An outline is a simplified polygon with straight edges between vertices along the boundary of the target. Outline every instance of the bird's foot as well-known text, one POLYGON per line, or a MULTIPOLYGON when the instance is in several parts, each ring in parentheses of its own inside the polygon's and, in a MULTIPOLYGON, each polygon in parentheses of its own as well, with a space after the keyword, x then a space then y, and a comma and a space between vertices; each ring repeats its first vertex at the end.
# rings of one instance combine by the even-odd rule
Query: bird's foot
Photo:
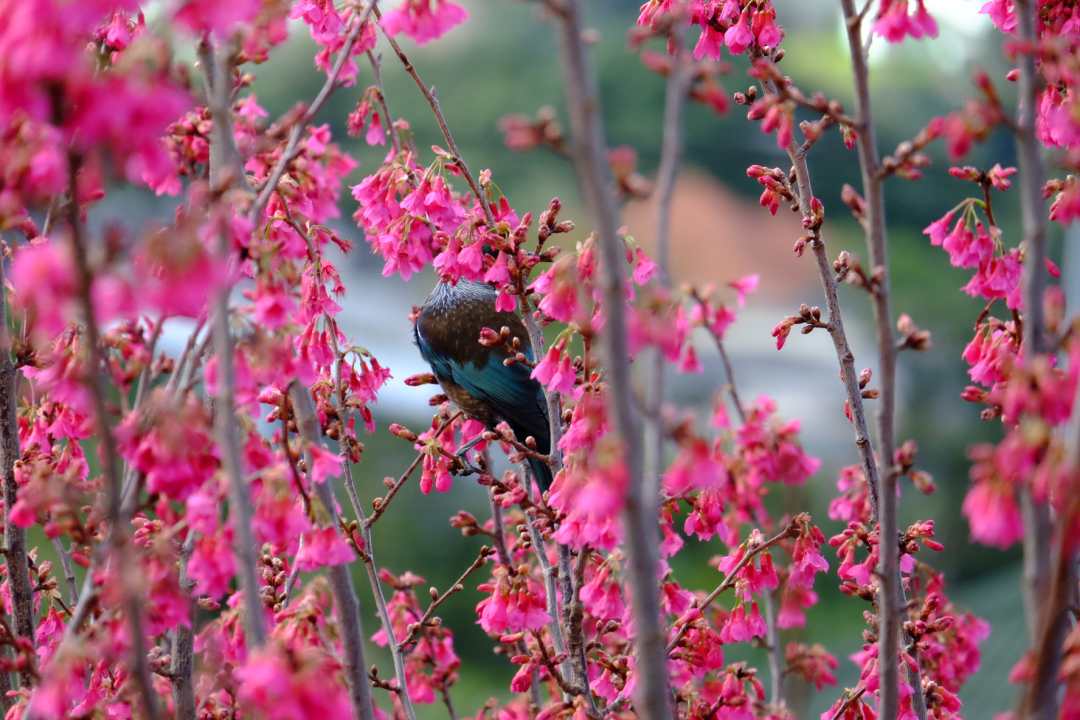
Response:
POLYGON ((482 475, 487 474, 486 468, 479 467, 470 462, 467 456, 467 447, 455 454, 455 458, 459 471, 454 474, 465 477, 472 475, 482 475))
POLYGON ((487 474, 486 466, 486 462, 480 463, 485 467, 479 467, 471 463, 468 458, 468 452, 481 442, 485 440, 484 434, 480 433, 458 449, 454 456, 461 470, 458 474, 462 476, 477 475, 482 475, 487 474))

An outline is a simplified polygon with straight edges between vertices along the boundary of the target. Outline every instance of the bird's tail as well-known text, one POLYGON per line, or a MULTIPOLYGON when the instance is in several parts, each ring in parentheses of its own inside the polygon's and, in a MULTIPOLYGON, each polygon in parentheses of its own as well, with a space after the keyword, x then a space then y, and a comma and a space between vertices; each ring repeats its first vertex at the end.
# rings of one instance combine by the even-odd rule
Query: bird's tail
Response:
POLYGON ((542 492, 547 491, 550 487, 553 481, 553 477, 550 466, 541 460, 535 458, 529 457, 527 461, 531 471, 538 484, 542 492))

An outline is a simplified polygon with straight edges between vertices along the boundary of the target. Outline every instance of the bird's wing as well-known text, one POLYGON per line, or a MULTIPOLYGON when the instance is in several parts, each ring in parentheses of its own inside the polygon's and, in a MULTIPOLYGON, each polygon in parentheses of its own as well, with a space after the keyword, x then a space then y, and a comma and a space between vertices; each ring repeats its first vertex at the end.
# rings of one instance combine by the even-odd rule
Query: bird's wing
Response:
MULTIPOLYGON (((425 338, 423 332, 417 326, 416 339, 422 355, 432 367, 437 377, 449 380, 461 387, 472 396, 489 404, 499 417, 507 421, 520 439, 532 434, 545 453, 549 434, 547 414, 542 391, 539 384, 532 378, 529 366, 519 363, 504 366, 505 355, 493 350, 486 353, 486 357, 478 357, 462 362, 436 352, 425 338)), ((526 356, 531 360, 531 350, 526 356)))
POLYGON ((453 371, 450 361, 446 356, 436 353, 420 329, 419 321, 414 327, 414 338, 424 360, 428 362, 437 378, 441 380, 453 380, 453 371))

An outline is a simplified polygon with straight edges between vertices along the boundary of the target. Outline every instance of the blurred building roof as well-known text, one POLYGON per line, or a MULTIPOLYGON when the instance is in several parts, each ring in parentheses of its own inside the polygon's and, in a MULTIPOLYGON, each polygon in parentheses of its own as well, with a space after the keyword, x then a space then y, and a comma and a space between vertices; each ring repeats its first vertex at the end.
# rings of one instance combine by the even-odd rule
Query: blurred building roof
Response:
MULTIPOLYGON (((792 251, 794 243, 803 232, 798 216, 783 206, 774 218, 764 209, 736 194, 712 176, 693 170, 681 173, 673 196, 671 237, 672 275, 676 284, 684 282, 699 285, 710 283, 721 285, 751 273, 762 274, 758 294, 759 302, 785 304, 803 302, 813 297, 818 284, 814 263, 810 257, 796 258, 792 251)), ((624 220, 633 235, 649 253, 655 251, 656 201, 652 198, 645 201, 632 202, 624 209, 624 220)))

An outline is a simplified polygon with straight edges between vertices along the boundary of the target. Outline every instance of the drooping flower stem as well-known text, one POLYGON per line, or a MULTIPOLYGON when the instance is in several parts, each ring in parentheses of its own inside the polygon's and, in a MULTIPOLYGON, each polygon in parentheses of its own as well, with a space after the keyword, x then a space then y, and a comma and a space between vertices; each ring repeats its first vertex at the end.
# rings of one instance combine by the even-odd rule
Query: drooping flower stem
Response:
POLYGON ((335 89, 342 69, 349 58, 354 45, 375 7, 377 0, 371 0, 364 12, 354 23, 349 32, 332 68, 319 92, 301 116, 293 125, 289 133, 285 148, 249 210, 249 220, 257 221, 290 163, 297 154, 300 139, 305 128, 315 117, 335 89))
MULTIPOLYGON (((489 227, 493 227, 495 223, 491 209, 475 177, 468 168, 467 164, 454 139, 433 88, 426 85, 419 75, 414 66, 399 44, 392 35, 386 33, 384 28, 383 33, 387 41, 399 59, 406 72, 413 80, 431 108, 437 123, 457 166, 465 179, 483 212, 489 227)), ((381 19, 381 14, 376 7, 374 11, 377 20, 381 19)))

